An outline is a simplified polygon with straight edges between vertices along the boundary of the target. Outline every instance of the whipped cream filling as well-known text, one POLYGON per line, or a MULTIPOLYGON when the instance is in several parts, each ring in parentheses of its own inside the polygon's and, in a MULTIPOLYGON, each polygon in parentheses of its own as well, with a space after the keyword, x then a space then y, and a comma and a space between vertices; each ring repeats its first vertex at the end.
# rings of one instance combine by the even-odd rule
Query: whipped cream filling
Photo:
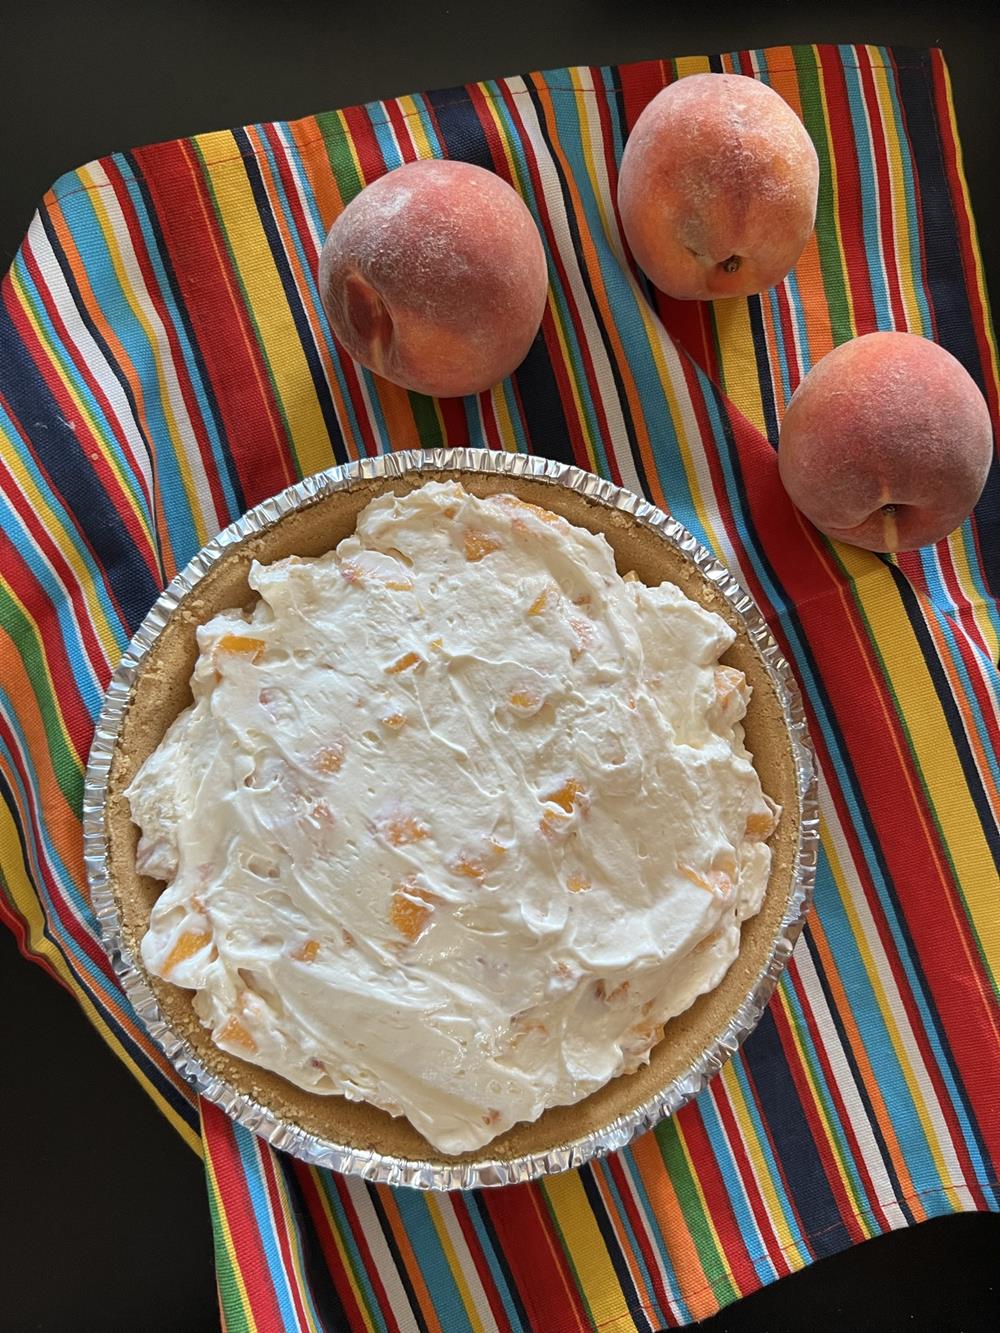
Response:
POLYGON ((647 1060, 667 1021, 718 984, 738 953, 741 922, 759 910, 767 884, 776 807, 763 793, 740 726, 750 691, 742 674, 718 662, 735 634, 669 582, 653 588, 618 574, 607 541, 508 495, 479 500, 454 483, 431 483, 405 496, 383 495, 361 513, 355 533, 324 557, 253 565, 254 610, 227 610, 199 629, 192 705, 175 720, 126 793, 139 829, 138 869, 165 882, 140 949, 150 972, 195 992, 195 1009, 219 1047, 311 1091, 362 1099, 408 1120, 442 1153, 472 1150, 553 1105, 573 1103, 647 1060))

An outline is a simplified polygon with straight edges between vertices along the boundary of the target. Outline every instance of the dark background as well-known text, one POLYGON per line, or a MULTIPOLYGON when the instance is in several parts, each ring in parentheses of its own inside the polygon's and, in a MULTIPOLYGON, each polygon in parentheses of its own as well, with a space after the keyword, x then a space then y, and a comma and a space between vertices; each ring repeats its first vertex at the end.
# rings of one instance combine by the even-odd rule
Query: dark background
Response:
MULTIPOLYGON (((743 0, 357 0, 177 0, 172 3, 0 0, 0 271, 7 268, 44 190, 64 171, 113 150, 253 121, 286 119, 377 98, 565 64, 608 63, 799 42, 861 42, 943 47, 947 57, 989 289, 995 297, 1000 282, 999 5, 917 0, 900 4, 743 0)), ((218 1328, 209 1221, 201 1165, 93 1031, 72 999, 41 972, 20 960, 12 938, 0 930, 0 1155, 0 1331, 195 1333, 218 1328)), ((868 1243, 750 1297, 701 1326, 716 1333, 798 1333, 802 1330, 955 1331, 969 1333, 999 1327, 1000 1218, 982 1215, 947 1218, 868 1243)))

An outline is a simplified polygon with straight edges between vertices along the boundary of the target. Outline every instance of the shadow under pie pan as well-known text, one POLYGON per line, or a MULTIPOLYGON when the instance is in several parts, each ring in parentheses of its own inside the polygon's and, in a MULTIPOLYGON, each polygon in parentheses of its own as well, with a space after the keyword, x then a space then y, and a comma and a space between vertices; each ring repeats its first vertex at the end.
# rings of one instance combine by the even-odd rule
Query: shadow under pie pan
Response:
POLYGON ((810 902, 815 874, 818 824, 813 757, 797 685, 753 600, 685 528, 632 493, 567 465, 536 457, 480 450, 437 450, 384 455, 318 473, 254 508, 207 545, 157 600, 133 640, 109 686, 90 756, 84 798, 85 860, 94 908, 114 968, 140 1019, 185 1080, 239 1123, 305 1161, 390 1184, 442 1190, 508 1184, 568 1169, 622 1146, 694 1097, 754 1029, 792 950, 810 902), (612 1081, 576 1105, 549 1109, 534 1122, 517 1125, 476 1152, 453 1157, 437 1152, 406 1120, 340 1097, 311 1094, 216 1047, 194 1012, 191 993, 145 972, 139 947, 162 884, 138 874, 134 860, 138 836, 123 792, 175 717, 191 702, 189 682, 197 654, 196 629, 221 610, 253 601, 247 578, 252 562, 323 554, 353 532, 361 509, 386 490, 403 493, 430 480, 457 480, 478 497, 508 491, 607 538, 621 574, 633 569, 647 585, 669 581, 728 621, 738 636, 722 660, 743 671, 754 689, 745 722, 746 740, 765 791, 783 807, 771 841, 772 868, 762 910, 743 925, 740 952, 721 984, 668 1025, 647 1066, 612 1081))

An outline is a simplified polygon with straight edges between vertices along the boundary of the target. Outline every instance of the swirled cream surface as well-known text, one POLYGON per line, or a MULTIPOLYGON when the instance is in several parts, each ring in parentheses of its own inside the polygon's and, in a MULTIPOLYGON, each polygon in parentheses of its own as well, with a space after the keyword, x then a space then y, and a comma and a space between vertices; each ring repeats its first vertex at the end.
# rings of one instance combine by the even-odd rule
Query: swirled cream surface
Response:
POLYGON ((607 541, 507 495, 479 500, 455 484, 430 483, 403 497, 383 495, 363 510, 355 533, 324 557, 254 565, 249 582, 260 597, 250 614, 228 610, 200 629, 193 698, 128 788, 141 871, 166 882, 141 947, 149 971, 195 992, 196 1011, 218 1046, 313 1092, 345 1095, 406 1116, 434 1147, 449 1154, 479 1148, 513 1124, 584 1096, 646 1061, 666 1022, 719 982, 738 953, 741 921, 759 910, 767 883, 776 808, 762 792, 740 726, 749 693, 743 675, 718 663, 734 632, 668 582, 655 588, 619 576, 607 541))

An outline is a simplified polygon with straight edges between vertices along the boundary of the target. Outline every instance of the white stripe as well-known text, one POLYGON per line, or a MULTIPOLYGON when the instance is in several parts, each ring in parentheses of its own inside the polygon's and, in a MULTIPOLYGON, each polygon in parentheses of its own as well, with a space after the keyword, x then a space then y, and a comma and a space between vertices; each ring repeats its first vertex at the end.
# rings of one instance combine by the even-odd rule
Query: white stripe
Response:
MULTIPOLYGON (((218 531, 223 516, 217 515, 194 429, 185 404, 167 334, 147 288, 122 212, 113 189, 107 188, 103 193, 102 198, 118 249, 119 257, 134 300, 143 312, 153 338, 151 350, 155 360, 160 390, 169 403, 178 438, 175 444, 182 449, 187 461, 201 515, 202 524, 210 537, 218 531)), ((89 173, 97 185, 111 186, 100 164, 96 162, 87 167, 89 173)))
POLYGON ((399 1271, 389 1249, 381 1223, 372 1203, 365 1183, 357 1177, 350 1176, 342 1178, 359 1221, 364 1236, 394 1317, 402 1333, 419 1333, 418 1323, 402 1284, 399 1271))
MULTIPOLYGON (((617 388, 596 317, 585 287, 580 267, 582 260, 573 247, 567 216, 567 203, 560 185, 556 166, 522 78, 512 78, 504 81, 516 99, 527 140, 535 154, 545 202, 551 221, 552 239, 562 261, 582 329, 582 337, 591 357, 596 385, 607 422, 609 437, 601 442, 613 453, 624 485, 641 495, 642 489, 628 443, 628 436, 617 388)), ((577 336, 571 319, 565 333, 571 343, 577 336)), ((535 445, 544 451, 546 441, 534 441, 535 445)))
MULTIPOLYGON (((972 1201, 963 1182, 963 1176, 954 1145, 931 1079, 918 1045, 845 837, 829 788, 821 771, 819 785, 819 799, 821 818, 826 827, 828 845, 832 845, 843 874, 847 893, 857 918, 890 1011, 885 1017, 892 1020, 925 1105, 938 1152, 951 1176, 946 1182, 972 1207, 972 1201)), ((928 1146, 933 1155, 933 1143, 928 1146)))
POLYGON ((65 327, 68 336, 107 399, 109 407, 126 443, 128 459, 135 473, 139 491, 144 496, 149 517, 156 521, 151 511, 151 498, 153 491, 153 475, 148 448, 120 382, 84 323, 37 213, 28 230, 27 244, 35 258, 53 303, 65 327))
POLYGON ((793 955, 804 995, 804 999, 813 1017, 848 1119, 873 1185, 876 1200, 884 1211, 892 1230, 906 1225, 906 1220, 900 1208, 858 1087, 851 1070, 817 973, 805 935, 801 935, 793 955))
POLYGON ((442 1193, 435 1196, 435 1200, 440 1210, 441 1216, 485 1333, 499 1333, 487 1296, 460 1224, 454 1210, 454 1206, 450 1195, 442 1193))

